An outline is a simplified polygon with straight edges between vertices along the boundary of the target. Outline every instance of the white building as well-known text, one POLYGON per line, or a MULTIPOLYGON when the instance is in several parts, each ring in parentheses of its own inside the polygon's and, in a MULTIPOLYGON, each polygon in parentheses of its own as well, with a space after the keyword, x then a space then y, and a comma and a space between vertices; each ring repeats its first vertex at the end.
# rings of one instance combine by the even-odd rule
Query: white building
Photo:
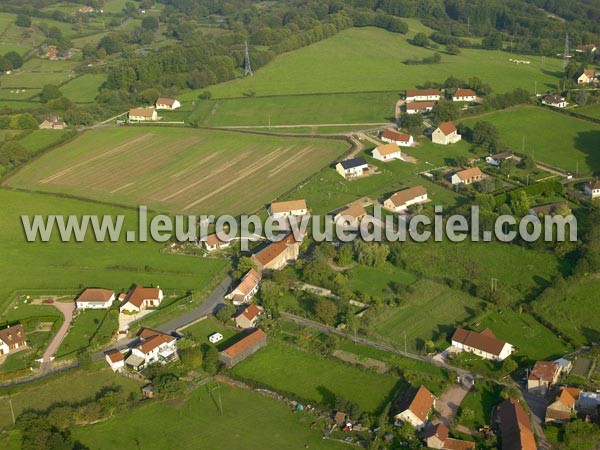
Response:
POLYGON ((22 325, 18 323, 17 325, 9 326, 0 330, 0 356, 9 354, 18 351, 27 347, 26 339, 26 335, 22 325))
POLYGON ((461 140, 461 135, 457 133, 457 129, 452 122, 443 122, 436 128, 432 134, 432 142, 437 144, 446 145, 455 143, 461 140))
POLYGON ((147 108, 134 108, 129 110, 128 119, 131 121, 156 121, 158 118, 157 113, 154 107, 149 107, 147 108))
POLYGON ((372 155, 374 159, 381 161, 390 161, 394 159, 402 159, 402 154, 400 148, 394 143, 388 143, 377 147, 372 151, 372 155))
POLYGON ((278 202, 274 202, 270 205, 268 210, 270 217, 275 219, 280 218, 287 218, 292 216, 299 217, 306 215, 308 212, 306 201, 303 199, 299 200, 295 200, 278 202))
POLYGON ((497 361, 502 361, 512 354, 514 348, 512 345, 497 338, 489 328, 486 329, 481 332, 469 331, 458 327, 452 337, 452 346, 457 349, 475 354, 485 359, 497 361))
POLYGON ((115 299, 115 292, 111 290, 105 289, 88 288, 84 290, 76 300, 75 302, 77 308, 82 310, 89 309, 107 309, 111 307, 115 299))
POLYGON ((477 95, 473 90, 469 89, 462 89, 458 88, 452 96, 452 101, 455 102, 476 102, 477 100, 477 95))
POLYGON ((180 107, 181 107, 181 105, 179 101, 175 99, 165 98, 158 98, 155 104, 155 109, 158 110, 174 110, 180 107))
POLYGON ((140 344, 132 349, 131 354, 125 361, 126 364, 136 370, 141 370, 150 365, 160 362, 168 362, 174 359, 177 355, 177 341, 175 337, 155 330, 144 328, 139 335, 140 344))
POLYGON ((113 371, 114 372, 119 372, 125 368, 125 360, 123 355, 124 354, 117 350, 113 350, 105 353, 105 358, 107 362, 113 371))
POLYGON ((242 278, 240 282, 225 298, 232 300, 232 303, 237 306, 244 304, 250 303, 255 295, 259 290, 261 278, 261 274, 254 269, 250 269, 242 278))
POLYGON ((397 192, 384 201, 384 207, 389 210, 398 213, 403 212, 411 206, 415 204, 423 203, 428 201, 428 195, 426 189, 421 186, 416 186, 397 192))
POLYGON ((435 105, 435 102, 432 101, 428 102, 406 102, 405 107, 407 114, 415 114, 419 113, 423 114, 432 111, 435 105))
POLYGON ((407 90, 406 92, 405 101, 408 102, 437 101, 439 101, 441 97, 441 91, 437 89, 419 89, 415 90, 407 90))
POLYGON ((136 285, 133 289, 131 289, 120 306, 120 312, 136 313, 151 308, 159 307, 164 297, 163 292, 158 286, 155 288, 147 288, 136 285))
POLYGON ((600 180, 596 180, 591 182, 584 185, 584 193, 589 196, 593 199, 600 197, 600 180))
POLYGON ((563 97, 555 95, 547 95, 542 98, 541 102, 542 104, 550 106, 559 108, 563 108, 567 107, 568 104, 565 97, 563 97))
POLYGON ((466 170, 459 171, 452 175, 451 180, 452 185, 464 184, 468 185, 482 180, 483 174, 478 167, 474 167, 466 170))
POLYGON ((422 385, 412 397, 407 397, 403 399, 400 405, 400 411, 394 415, 395 423, 399 425, 400 422, 406 422, 410 424, 418 430, 424 429, 428 422, 428 417, 431 411, 435 406, 436 397, 426 388, 422 385))
POLYGON ((366 161, 363 157, 357 157, 359 158, 349 159, 337 163, 336 167, 336 171, 342 176, 347 179, 349 179, 361 176, 368 170, 368 165, 366 161))
POLYGON ((401 133, 397 131, 388 128, 383 131, 380 137, 381 141, 388 143, 392 143, 400 147, 404 147, 411 146, 414 141, 412 135, 408 134, 401 133))

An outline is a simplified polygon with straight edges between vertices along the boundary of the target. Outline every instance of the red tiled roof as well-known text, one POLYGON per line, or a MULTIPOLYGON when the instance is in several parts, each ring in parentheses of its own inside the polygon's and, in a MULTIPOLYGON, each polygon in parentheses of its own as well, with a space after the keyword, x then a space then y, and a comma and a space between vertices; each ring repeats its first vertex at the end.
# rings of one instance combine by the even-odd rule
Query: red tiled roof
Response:
POLYGON ((413 199, 428 194, 425 188, 421 186, 415 186, 399 191, 392 195, 389 199, 396 207, 404 204, 408 201, 413 199))
POLYGON ((260 329, 257 329, 239 341, 229 347, 223 351, 226 355, 232 358, 236 356, 247 349, 255 345, 262 340, 266 338, 266 334, 260 329))
POLYGON ((259 314, 261 310, 254 304, 250 305, 244 309, 240 315, 242 315, 247 319, 250 321, 254 320, 259 314))
POLYGON ((472 178, 479 177, 483 175, 481 171, 478 167, 473 167, 475 168, 471 168, 464 170, 456 172, 456 175, 462 180, 468 180, 472 178))
POLYGON ((442 132, 446 137, 452 133, 457 131, 456 127, 453 123, 448 121, 449 122, 444 122, 439 125, 438 127, 442 132))
POLYGON ((529 376, 529 379, 533 380, 537 379, 543 381, 551 383, 553 380, 556 373, 559 369, 559 366, 557 362, 543 361, 537 361, 534 366, 529 376))
POLYGON ((529 417, 521 405, 521 404, 510 398, 503 401, 498 407, 497 411, 502 442, 502 450, 536 450, 536 443, 531 428, 531 423, 529 417))
POLYGON ((411 135, 398 132, 389 128, 384 130, 381 136, 382 138, 386 138, 395 141, 403 142, 407 142, 411 139, 411 135))
POLYGON ((288 245, 292 245, 297 242, 294 237, 293 233, 289 233, 285 238, 279 241, 274 242, 256 254, 254 256, 259 263, 263 266, 268 264, 287 250, 288 245))
POLYGON ((431 101, 425 101, 421 102, 407 102, 406 105, 406 109, 409 110, 414 110, 418 111, 420 110, 424 110, 428 108, 432 108, 435 104, 435 102, 431 101))
POLYGON ((114 291, 106 289, 87 288, 83 291, 77 299, 77 302, 88 303, 104 303, 108 302, 110 298, 114 295, 114 291))
POLYGON ((270 206, 271 213, 280 213, 287 212, 295 210, 306 210, 307 208, 306 202, 303 198, 299 200, 295 200, 278 202, 273 202, 270 206))
POLYGON ((452 340, 463 344, 467 346, 472 347, 497 356, 500 354, 506 342, 499 339, 494 336, 491 330, 487 329, 481 332, 472 331, 468 331, 458 327, 452 338, 452 340))
POLYGON ((234 291, 240 291, 243 296, 247 295, 260 283, 261 277, 260 273, 256 271, 256 270, 252 268, 243 276, 240 282, 234 291))
POLYGON ((124 359, 123 354, 119 351, 117 350, 113 350, 111 351, 106 353, 106 357, 107 355, 111 361, 112 362, 114 363, 125 360, 124 359))
POLYGON ((175 99, 165 98, 158 98, 156 102, 157 105, 166 105, 173 106, 173 105, 176 100, 175 99))
POLYGON ((441 95, 441 93, 439 89, 419 89, 415 90, 407 90, 406 93, 406 97, 426 96, 441 95))
POLYGON ((207 246, 212 247, 218 245, 227 243, 227 241, 220 240, 216 233, 212 233, 214 234, 207 235, 205 241, 207 246))
POLYGON ((164 343, 168 343, 174 341, 176 338, 168 334, 163 333, 159 331, 150 329, 149 328, 145 328, 140 332, 139 337, 143 342, 138 348, 142 353, 146 354, 150 352, 156 348, 164 343))
POLYGON ((443 449, 448 450, 466 450, 475 449, 477 443, 468 441, 451 438, 445 440, 443 449))
POLYGON ((148 288, 137 285, 129 292, 124 300, 124 304, 128 302, 135 306, 139 308, 145 299, 152 300, 159 300, 159 293, 160 289, 158 287, 156 288, 148 287, 148 288))
POLYGON ((456 91, 453 95, 453 97, 465 97, 476 96, 476 93, 471 89, 464 89, 460 88, 456 90, 456 91))
POLYGON ((413 414, 423 421, 425 421, 435 401, 435 397, 428 389, 421 385, 411 402, 408 408, 413 414))

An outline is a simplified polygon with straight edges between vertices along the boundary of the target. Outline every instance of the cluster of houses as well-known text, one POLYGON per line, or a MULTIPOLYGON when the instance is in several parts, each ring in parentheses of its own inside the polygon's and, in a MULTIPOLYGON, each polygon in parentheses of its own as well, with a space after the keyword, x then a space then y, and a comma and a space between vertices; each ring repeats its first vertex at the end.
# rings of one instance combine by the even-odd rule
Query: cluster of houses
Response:
MULTIPOLYGON (((444 95, 440 89, 416 89, 414 90, 407 90, 405 97, 405 111, 409 114, 426 113, 432 111, 434 106, 444 95)), ((479 101, 476 92, 468 88, 459 88, 450 95, 450 99, 454 102, 462 102, 473 103, 479 101)))
POLYGON ((119 372, 127 368, 136 371, 140 371, 151 365, 158 363, 167 363, 178 358, 177 349, 177 340, 174 336, 155 330, 147 328, 143 328, 138 334, 137 339, 132 346, 124 350, 119 350, 115 349, 106 353, 105 356, 107 362, 113 371, 119 372))
MULTIPOLYGON (((144 287, 136 285, 126 294, 119 294, 118 299, 120 302, 119 309, 121 313, 138 313, 151 308, 157 308, 161 303, 164 297, 163 291, 158 287, 144 287)), ((117 298, 115 292, 109 289, 93 288, 87 288, 79 295, 75 301, 76 306, 78 310, 95 309, 109 309, 117 298)))
POLYGON ((132 122, 155 121, 159 120, 157 111, 161 110, 172 111, 181 107, 181 103, 175 99, 161 97, 158 98, 153 106, 147 107, 133 108, 129 110, 128 116, 128 120, 132 122))

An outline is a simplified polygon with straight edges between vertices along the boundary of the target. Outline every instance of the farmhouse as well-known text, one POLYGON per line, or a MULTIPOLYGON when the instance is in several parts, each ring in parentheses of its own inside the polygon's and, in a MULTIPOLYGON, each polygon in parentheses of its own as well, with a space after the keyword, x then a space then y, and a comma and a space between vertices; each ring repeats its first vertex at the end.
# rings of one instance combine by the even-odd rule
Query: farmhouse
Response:
POLYGON ((373 158, 382 161, 390 161, 394 159, 402 159, 402 154, 400 148, 394 143, 389 143, 376 147, 372 152, 373 158))
POLYGON ((16 325, 10 326, 0 330, 0 356, 10 354, 25 348, 27 347, 26 336, 25 332, 21 323, 16 325))
POLYGON ((120 312, 139 312, 147 309, 148 308, 154 308, 160 306, 163 299, 163 292, 158 286, 155 288, 146 288, 137 285, 129 291, 120 307, 120 312))
POLYGON ((271 270, 278 270, 283 268, 288 265, 288 263, 297 259, 299 255, 300 242, 297 241, 292 233, 290 233, 283 239, 279 241, 271 243, 270 245, 251 257, 257 266, 258 270, 261 271, 266 269, 271 270))
POLYGON ((452 346, 460 350, 476 354, 483 358, 498 361, 502 361, 508 357, 513 351, 514 347, 510 344, 497 338, 489 328, 487 328, 481 332, 469 331, 458 327, 452 337, 452 346))
POLYGON ((109 351, 105 353, 105 358, 107 362, 113 371, 114 372, 122 371, 125 367, 125 360, 123 354, 119 351, 115 349, 109 351))
POLYGON ((429 423, 424 429, 421 435, 422 438, 428 448, 451 450, 465 450, 474 449, 476 445, 474 442, 465 441, 448 437, 449 433, 449 429, 443 424, 439 422, 435 423, 429 423))
POLYGON ((473 102, 477 101, 477 94, 473 90, 469 89, 465 89, 459 88, 452 95, 452 102, 473 102))
POLYGON ((165 98, 161 97, 156 100, 155 105, 155 109, 158 110, 174 110, 180 107, 181 107, 181 105, 179 101, 175 99, 165 98))
POLYGON ((547 95, 543 97, 542 98, 541 103, 545 105, 546 105, 559 108, 563 108, 567 107, 568 104, 565 97, 563 97, 556 95, 547 95))
POLYGON ((584 193, 589 196, 593 199, 599 197, 600 197, 600 180, 595 180, 584 185, 584 193))
POLYGON ((435 404, 436 397, 425 387, 421 386, 413 396, 407 395, 400 400, 398 413, 394 415, 395 422, 407 422, 409 423, 418 430, 423 429, 427 423, 429 414, 435 404))
POLYGON ((259 289, 261 278, 261 274, 254 269, 250 269, 242 278, 240 282, 225 298, 232 300, 232 303, 237 306, 243 304, 250 303, 259 289))
POLYGON ((499 430, 502 443, 501 450, 536 450, 537 448, 534 436, 531 427, 531 423, 528 415, 520 404, 513 399, 511 398, 505 400, 497 406, 494 412, 494 420, 499 430))
POLYGON ((260 308, 254 304, 251 304, 243 309, 235 318, 236 327, 246 329, 251 328, 255 328, 258 321, 259 316, 261 312, 260 308))
POLYGON ((381 134, 380 138, 383 142, 396 144, 396 145, 401 147, 404 146, 411 146, 413 143, 413 137, 408 134, 401 133, 397 131, 387 128, 381 134))
POLYGON ((129 110, 128 117, 130 121, 156 121, 158 117, 155 107, 149 107, 147 108, 134 108, 129 110))
POLYGON ((76 308, 83 310, 88 309, 109 309, 115 300, 115 295, 114 291, 106 289, 101 289, 89 288, 84 290, 76 300, 76 308))
POLYGON ((366 215, 367 213, 364 207, 358 204, 352 204, 335 215, 334 219, 334 223, 339 224, 343 220, 345 220, 348 227, 358 227, 361 221, 366 215))
POLYGON ((502 152, 488 156, 485 159, 487 163, 495 166, 499 166, 502 162, 502 161, 506 161, 514 159, 520 161, 521 159, 515 156, 512 151, 506 151, 502 152))
POLYGON ((255 353, 267 344, 267 336, 261 329, 256 329, 242 339, 224 350, 220 354, 220 361, 228 367, 232 367, 241 361, 255 353))
POLYGON ((53 115, 46 116, 44 120, 39 124, 39 129, 56 130, 63 130, 67 126, 65 122, 61 120, 57 115, 51 114, 53 115))
POLYGON ((560 367, 557 362, 543 361, 537 361, 528 377, 527 386, 528 391, 534 393, 541 395, 545 395, 548 390, 555 384, 557 383, 560 375, 560 367))
POLYGON ((295 200, 279 202, 274 202, 270 205, 268 210, 270 217, 275 219, 280 218, 287 218, 292 216, 297 217, 305 216, 308 212, 306 201, 303 199, 300 200, 295 200))
POLYGON ((457 133, 456 126, 451 122, 443 122, 433 131, 432 136, 432 142, 437 144, 446 145, 450 144, 455 143, 461 140, 461 135, 457 133))
POLYGON ((467 185, 476 182, 481 181, 483 174, 478 167, 476 167, 463 170, 459 171, 452 175, 451 179, 451 183, 454 185, 463 184, 467 185))
POLYGON ((415 186, 395 193, 390 197, 384 201, 384 207, 389 210, 396 212, 402 212, 412 205, 428 201, 428 195, 426 189, 421 186, 415 186))
POLYGON ((141 370, 146 367, 158 362, 165 363, 177 358, 177 342, 176 338, 168 334, 155 330, 144 328, 139 334, 140 344, 133 348, 130 356, 125 361, 126 364, 136 370, 141 370))
POLYGON ((554 402, 549 405, 546 410, 545 423, 555 422, 556 423, 564 423, 568 422, 576 411, 576 402, 579 398, 580 390, 577 388, 562 387, 554 402))
POLYGON ((589 84, 595 82, 597 79, 597 75, 594 69, 585 69, 579 74, 578 74, 576 78, 577 84, 589 84))
POLYGON ((230 247, 231 243, 231 240, 224 241, 220 239, 216 233, 212 233, 214 234, 207 235, 205 239, 201 241, 204 248, 209 252, 221 250, 230 247))
POLYGON ((436 89, 419 89, 415 90, 407 90, 405 98, 406 102, 423 101, 436 101, 440 100, 441 94, 440 90, 436 89))
POLYGON ((435 102, 432 101, 428 102, 407 102, 405 105, 406 112, 409 114, 426 113, 432 111, 434 106, 435 106, 435 102))
POLYGON ((347 179, 358 177, 363 175, 365 171, 368 171, 368 165, 366 161, 362 156, 357 158, 349 159, 337 163, 336 167, 336 171, 342 176, 347 179))
POLYGON ((576 47, 575 51, 579 53, 589 52, 593 53, 596 52, 597 48, 594 44, 580 44, 576 47))

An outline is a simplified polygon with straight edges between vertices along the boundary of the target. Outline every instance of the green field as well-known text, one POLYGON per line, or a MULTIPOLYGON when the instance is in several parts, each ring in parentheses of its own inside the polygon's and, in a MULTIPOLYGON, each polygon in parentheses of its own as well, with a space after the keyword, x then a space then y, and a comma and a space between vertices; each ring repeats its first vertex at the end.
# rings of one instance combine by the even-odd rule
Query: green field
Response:
POLYGON ((65 356, 72 357, 80 350, 85 349, 92 345, 92 341, 95 348, 108 344, 112 336, 118 329, 118 311, 114 309, 109 310, 92 310, 80 312, 75 319, 72 326, 60 346, 56 353, 56 357, 60 358, 65 356))
POLYGON ((90 426, 73 428, 72 433, 83 445, 99 449, 158 449, 173 448, 175 441, 178 449, 195 449, 227 450, 237 448, 256 450, 316 448, 323 449, 338 449, 347 448, 346 444, 324 440, 320 431, 309 428, 315 417, 304 413, 294 413, 281 402, 250 391, 236 389, 221 384, 214 396, 220 395, 224 414, 219 415, 215 403, 204 386, 192 392, 183 400, 151 403, 102 423, 90 426))
POLYGON ((78 138, 38 159, 15 174, 9 182, 11 186, 78 196, 132 206, 145 205, 158 210, 207 213, 250 213, 262 207, 341 155, 349 146, 343 141, 302 138, 286 138, 230 132, 158 127, 132 126, 86 132, 78 138))
POLYGON ((22 214, 29 215, 68 214, 107 214, 113 216, 121 214, 125 216, 125 228, 129 222, 130 229, 137 229, 137 215, 135 211, 46 195, 18 192, 0 189, 0 202, 4 210, 0 217, 0 228, 4 231, 0 239, 0 251, 4 256, 0 260, 0 271, 3 275, 3 282, 0 288, 0 312, 6 308, 7 301, 11 300, 9 294, 15 290, 23 291, 41 289, 79 289, 85 286, 110 286, 116 290, 125 290, 135 282, 146 285, 159 284, 163 289, 202 290, 228 263, 222 259, 207 259, 159 253, 162 244, 151 241, 143 243, 126 243, 124 235, 119 243, 96 243, 89 232, 82 243, 63 243, 59 241, 58 234, 54 234, 51 242, 26 242, 20 218, 22 214))
POLYGON ((86 74, 71 80, 60 88, 65 97, 76 103, 88 103, 93 102, 99 92, 99 87, 103 84, 106 79, 105 75, 99 74, 86 74))
POLYGON ((381 375, 346 364, 337 360, 320 356, 271 340, 266 347, 251 357, 235 366, 233 370, 234 375, 249 380, 254 380, 275 390, 298 396, 302 399, 316 401, 322 404, 333 405, 337 395, 359 405, 366 411, 374 413, 386 403, 398 380, 388 375, 381 375))
POLYGON ((501 387, 494 383, 483 381, 478 381, 463 400, 460 407, 462 411, 467 409, 472 411, 472 417, 464 416, 459 415, 458 423, 471 429, 478 430, 485 425, 489 425, 493 409, 502 399, 500 395, 502 391, 501 387))
POLYGON ((479 300, 460 291, 454 291, 443 285, 427 280, 421 280, 411 285, 411 291, 406 294, 406 301, 399 306, 386 307, 372 320, 369 326, 373 333, 387 340, 403 346, 405 335, 408 351, 424 350, 424 343, 428 340, 438 341, 439 346, 443 347, 447 344, 446 338, 450 336, 456 327, 481 309, 479 300))
POLYGON ((35 130, 19 140, 19 143, 25 147, 30 153, 35 154, 61 141, 61 140, 67 132, 66 130, 35 130))
POLYGON ((595 103, 597 104, 592 104, 576 108, 574 111, 575 112, 582 115, 597 119, 600 119, 600 103, 595 103))
POLYGON ((224 339, 215 345, 220 351, 228 347, 240 338, 239 331, 225 326, 216 319, 212 317, 207 318, 184 329, 183 333, 186 337, 189 333, 193 339, 202 344, 208 344, 213 345, 208 341, 208 337, 217 331, 223 335, 224 339))
POLYGON ((404 64, 405 59, 415 56, 421 57, 433 55, 433 51, 410 45, 405 36, 376 28, 351 28, 332 37, 296 51, 280 55, 271 63, 257 71, 253 77, 228 82, 209 88, 215 98, 228 97, 239 97, 253 90, 257 96, 296 94, 402 90, 416 87, 427 80, 441 82, 450 76, 466 79, 475 75, 491 85, 497 91, 502 92, 522 87, 532 91, 536 80, 539 87, 555 87, 562 72, 562 63, 559 59, 547 58, 542 68, 542 56, 521 56, 498 51, 463 49, 460 55, 454 56, 443 54, 441 64, 409 66, 404 64), (529 65, 517 65, 508 61, 509 57, 532 61, 529 65))
MULTIPOLYGON (((8 75, 0 75, 0 82, 3 88, 17 88, 28 89, 41 88, 47 84, 62 84, 75 77, 74 69, 79 63, 72 61, 53 61, 37 58, 33 58, 24 63, 22 67, 8 75)), ((26 98, 30 97, 31 93, 27 92, 26 98)))
POLYGON ((588 175, 600 168, 600 148, 597 144, 600 140, 600 125, 578 119, 544 108, 521 107, 507 111, 491 113, 474 119, 464 120, 465 124, 472 126, 479 120, 489 121, 499 128, 502 141, 517 152, 522 152, 523 138, 525 138, 524 153, 532 156, 537 160, 568 171, 575 174, 578 166, 580 175, 588 175))
POLYGON ((352 291, 358 291, 376 296, 382 295, 385 290, 389 288, 392 282, 399 282, 406 285, 410 285, 417 279, 413 274, 396 268, 388 263, 382 267, 374 268, 362 265, 357 265, 350 270, 346 272, 350 277, 349 286, 352 291))

